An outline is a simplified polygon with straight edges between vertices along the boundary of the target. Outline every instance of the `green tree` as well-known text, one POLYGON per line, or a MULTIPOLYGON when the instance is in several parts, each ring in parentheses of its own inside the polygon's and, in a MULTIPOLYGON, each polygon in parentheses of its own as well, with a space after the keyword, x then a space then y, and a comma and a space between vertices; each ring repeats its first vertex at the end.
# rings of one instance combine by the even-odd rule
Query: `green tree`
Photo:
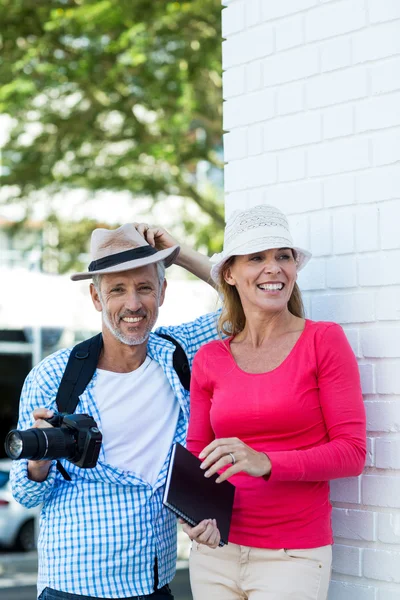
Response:
POLYGON ((40 189, 51 195, 60 190, 82 188, 95 192, 100 190, 129 191, 132 197, 147 195, 157 202, 172 194, 194 201, 207 218, 200 225, 182 216, 188 231, 195 231, 197 237, 211 252, 219 249, 224 222, 221 186, 222 170, 221 147, 222 126, 220 0, 194 0, 188 1, 150 0, 0 0, 0 19, 2 23, 0 70, 0 111, 14 118, 10 139, 2 151, 3 174, 2 182, 10 192, 9 201, 29 198, 40 189), (199 171, 210 175, 199 179, 199 171))

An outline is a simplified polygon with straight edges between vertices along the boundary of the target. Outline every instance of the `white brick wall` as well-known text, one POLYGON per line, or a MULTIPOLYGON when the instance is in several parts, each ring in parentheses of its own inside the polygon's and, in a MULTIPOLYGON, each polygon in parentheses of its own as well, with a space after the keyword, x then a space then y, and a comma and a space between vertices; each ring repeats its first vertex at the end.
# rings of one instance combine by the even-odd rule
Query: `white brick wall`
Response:
POLYGON ((264 202, 278 206, 288 215, 297 243, 310 249, 315 257, 299 277, 309 318, 341 322, 358 359, 367 415, 368 457, 363 476, 332 482, 333 525, 335 534, 334 569, 329 600, 400 600, 400 0, 223 0, 223 66, 226 212, 264 202))

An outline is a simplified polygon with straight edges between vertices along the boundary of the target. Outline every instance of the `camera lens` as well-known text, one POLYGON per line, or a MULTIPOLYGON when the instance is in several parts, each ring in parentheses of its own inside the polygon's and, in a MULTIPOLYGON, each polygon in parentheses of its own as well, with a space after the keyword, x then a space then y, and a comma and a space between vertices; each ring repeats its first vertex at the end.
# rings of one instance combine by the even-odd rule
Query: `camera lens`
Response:
POLYGON ((20 435, 18 431, 13 431, 8 434, 6 441, 6 451, 9 457, 13 459, 19 459, 23 449, 23 443, 20 435))
POLYGON ((10 431, 5 440, 5 450, 8 456, 14 460, 25 458, 35 460, 49 460, 61 458, 70 458, 75 453, 75 442, 72 435, 63 428, 33 428, 25 431, 19 430, 14 430, 10 431))

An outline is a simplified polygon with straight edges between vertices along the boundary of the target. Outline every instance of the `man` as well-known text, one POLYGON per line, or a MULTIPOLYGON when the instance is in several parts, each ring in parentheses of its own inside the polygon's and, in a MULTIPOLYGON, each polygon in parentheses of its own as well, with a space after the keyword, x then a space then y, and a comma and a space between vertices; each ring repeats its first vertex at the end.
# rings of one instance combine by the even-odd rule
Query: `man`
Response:
MULTIPOLYGON (((135 223, 113 230, 95 229, 91 242, 91 262, 88 272, 71 275, 72 280, 92 279, 90 292, 94 306, 102 315, 103 347, 95 374, 80 399, 76 412, 89 414, 95 419, 103 435, 103 443, 95 469, 82 469, 65 460, 60 461, 72 480, 65 480, 56 468, 56 461, 14 461, 11 478, 14 496, 21 504, 30 507, 43 503, 38 549, 39 557, 38 593, 40 600, 63 600, 154 598, 173 598, 168 585, 175 574, 176 552, 176 518, 161 504, 172 442, 185 442, 189 410, 189 394, 182 386, 173 366, 174 345, 152 332, 166 291, 165 269, 174 261, 205 280, 209 278, 210 264, 207 258, 186 247, 180 248, 165 230, 135 223)), ((28 376, 21 394, 19 429, 50 426, 46 420, 56 410, 55 397, 71 351, 63 349, 44 359, 28 376)), ((185 325, 159 329, 175 338, 185 351, 190 364, 199 345, 217 337, 215 314, 209 314, 185 325)), ((216 533, 212 522, 202 522, 194 532, 205 539, 216 533)))

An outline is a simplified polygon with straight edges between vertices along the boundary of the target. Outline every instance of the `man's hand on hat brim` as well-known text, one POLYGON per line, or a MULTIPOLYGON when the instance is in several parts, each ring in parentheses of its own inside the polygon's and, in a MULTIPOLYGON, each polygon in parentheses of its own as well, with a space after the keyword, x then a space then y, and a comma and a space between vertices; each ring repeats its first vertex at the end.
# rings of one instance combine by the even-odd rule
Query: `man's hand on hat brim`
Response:
POLYGON ((146 223, 140 223, 134 222, 133 224, 136 229, 149 244, 154 247, 157 251, 163 250, 179 245, 176 239, 171 236, 164 228, 157 226, 150 225, 146 223))

